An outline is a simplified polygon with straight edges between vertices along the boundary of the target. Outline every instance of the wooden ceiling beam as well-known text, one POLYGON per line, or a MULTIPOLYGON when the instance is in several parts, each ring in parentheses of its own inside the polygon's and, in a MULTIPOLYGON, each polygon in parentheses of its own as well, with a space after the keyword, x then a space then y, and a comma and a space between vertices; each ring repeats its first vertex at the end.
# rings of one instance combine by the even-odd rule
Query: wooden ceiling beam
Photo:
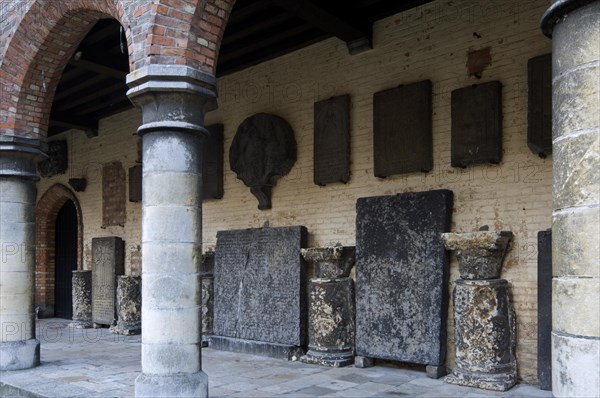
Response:
POLYGON ((62 114, 62 115, 53 114, 49 122, 49 131, 52 131, 52 135, 71 129, 80 130, 84 132, 88 138, 94 137, 98 135, 98 120, 91 118, 79 118, 62 114))
POLYGON ((350 54, 356 54, 372 48, 372 23, 369 27, 367 32, 357 26, 348 22, 333 14, 313 2, 309 0, 288 0, 275 2, 277 5, 290 12, 315 27, 346 42, 350 54))

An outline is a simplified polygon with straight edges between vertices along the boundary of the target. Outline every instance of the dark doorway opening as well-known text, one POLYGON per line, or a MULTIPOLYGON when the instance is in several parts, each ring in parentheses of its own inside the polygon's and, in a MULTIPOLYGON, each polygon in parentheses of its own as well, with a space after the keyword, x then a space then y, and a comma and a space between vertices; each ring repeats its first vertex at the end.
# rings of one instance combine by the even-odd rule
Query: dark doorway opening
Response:
POLYGON ((57 216, 55 230, 55 317, 72 319, 72 271, 77 269, 77 214, 75 206, 71 200, 67 200, 63 206, 59 211, 57 216))

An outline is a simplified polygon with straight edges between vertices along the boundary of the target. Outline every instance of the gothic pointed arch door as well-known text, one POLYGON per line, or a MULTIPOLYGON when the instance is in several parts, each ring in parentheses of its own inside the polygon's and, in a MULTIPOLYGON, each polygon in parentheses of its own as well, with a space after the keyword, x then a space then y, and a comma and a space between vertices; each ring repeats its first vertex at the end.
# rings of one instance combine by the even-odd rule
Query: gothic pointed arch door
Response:
POLYGON ((77 269, 77 230, 78 226, 77 217, 77 212, 74 203, 68 199, 59 211, 56 219, 55 234, 55 317, 72 319, 72 271, 77 269))

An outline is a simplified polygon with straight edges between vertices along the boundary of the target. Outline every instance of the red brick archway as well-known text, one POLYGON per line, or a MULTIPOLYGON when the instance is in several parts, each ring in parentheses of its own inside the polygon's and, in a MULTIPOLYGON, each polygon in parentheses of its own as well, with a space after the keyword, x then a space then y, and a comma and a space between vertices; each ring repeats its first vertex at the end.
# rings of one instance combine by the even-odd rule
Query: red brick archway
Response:
POLYGON ((55 184, 46 191, 38 202, 36 209, 36 238, 37 242, 35 276, 35 305, 40 308, 40 317, 54 316, 55 258, 55 226, 58 213, 68 199, 74 203, 77 214, 77 269, 83 269, 83 250, 82 246, 83 236, 83 227, 81 207, 77 198, 72 191, 62 184, 55 184))

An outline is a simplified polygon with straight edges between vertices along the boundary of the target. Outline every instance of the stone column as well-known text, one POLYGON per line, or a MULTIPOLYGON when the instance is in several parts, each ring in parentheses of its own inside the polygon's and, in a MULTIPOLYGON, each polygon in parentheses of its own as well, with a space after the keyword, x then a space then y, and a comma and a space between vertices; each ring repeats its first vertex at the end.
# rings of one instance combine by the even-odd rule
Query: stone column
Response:
POLYGON ((560 397, 600 396, 600 238, 600 106, 600 1, 584 0, 554 0, 542 20, 542 31, 553 39, 553 176, 554 180, 553 191, 552 251, 553 273, 552 310, 552 355, 553 393, 560 397))
POLYGON ((122 275, 117 277, 116 299, 117 307, 117 324, 110 327, 109 331, 116 334, 129 335, 137 334, 141 333, 141 312, 142 308, 141 285, 141 277, 128 275, 126 276, 122 275))
POLYGON ((355 247, 334 246, 330 247, 302 249, 302 256, 308 262, 315 263, 315 273, 316 277, 311 279, 309 287, 309 352, 300 358, 301 362, 336 367, 348 366, 354 362, 355 313, 354 298, 354 281, 348 276, 355 261, 355 247))
POLYGON ((202 216, 201 212, 202 190, 201 164, 202 140, 208 133, 204 126, 204 113, 215 104, 215 77, 186 66, 172 65, 150 65, 128 75, 129 97, 142 110, 143 124, 138 130, 143 142, 142 215, 142 257, 144 261, 142 272, 142 372, 135 382, 135 397, 206 397, 208 393, 208 379, 201 367, 201 289, 200 277, 202 216))
POLYGON ((456 367, 445 380, 450 383, 492 390, 505 391, 515 385, 517 377, 515 352, 516 348, 516 317, 510 298, 508 281, 499 278, 503 260, 513 234, 507 231, 497 232, 480 231, 473 233, 443 233, 442 238, 447 249, 456 251, 461 279, 457 280, 453 294, 456 355, 456 367))
POLYGON ((73 314, 72 321, 69 325, 70 327, 79 328, 89 328, 93 327, 92 318, 92 270, 78 270, 73 271, 72 282, 72 298, 73 314))
POLYGON ((209 251, 204 254, 201 271, 202 297, 202 347, 208 347, 211 335, 213 334, 214 312, 214 271, 215 251, 209 251))
POLYGON ((35 269, 35 219, 36 187, 35 183, 38 179, 36 172, 36 162, 44 157, 40 141, 11 136, 0 136, 0 303, 0 370, 15 370, 31 368, 39 365, 40 358, 39 343, 35 335, 34 287, 35 269))

